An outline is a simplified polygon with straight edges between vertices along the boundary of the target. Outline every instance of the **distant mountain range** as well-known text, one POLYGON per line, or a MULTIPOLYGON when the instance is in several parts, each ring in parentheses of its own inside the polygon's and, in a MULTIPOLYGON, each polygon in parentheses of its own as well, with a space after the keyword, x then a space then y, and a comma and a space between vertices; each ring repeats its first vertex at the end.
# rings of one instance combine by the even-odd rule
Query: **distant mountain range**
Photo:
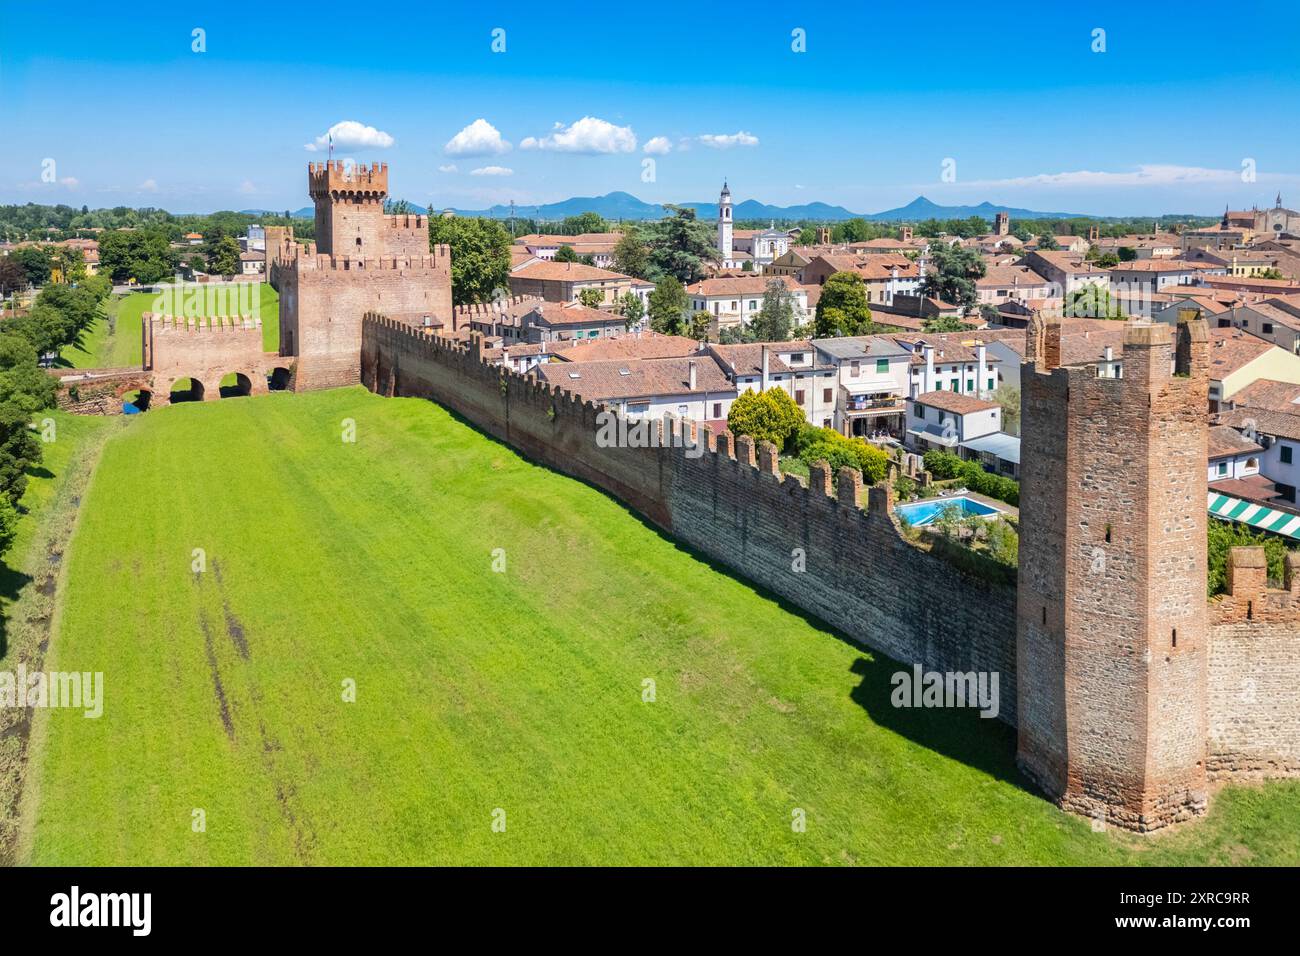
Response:
MULTIPOLYGON (((881 222, 907 221, 916 222, 928 219, 961 219, 978 216, 991 222, 996 212, 1005 211, 1014 219, 1054 219, 1087 217, 1085 213, 1044 212, 998 205, 988 202, 977 205, 943 206, 921 196, 904 206, 876 213, 857 213, 840 206, 817 202, 785 207, 766 204, 750 199, 734 204, 733 215, 736 220, 797 220, 836 221, 857 218, 881 222)), ((562 201, 533 206, 517 205, 513 212, 517 218, 556 220, 593 211, 608 220, 654 220, 667 214, 664 205, 643 202, 627 192, 615 191, 602 196, 570 198, 562 201)), ((456 215, 506 219, 512 214, 509 205, 494 205, 484 210, 454 209, 456 215)), ((678 205, 695 209, 698 219, 715 220, 719 211, 717 202, 685 202, 678 205)), ((293 211, 293 216, 310 218, 315 213, 310 206, 293 211)), ((274 210, 251 209, 240 212, 256 215, 283 212, 274 210)), ((422 214, 428 212, 425 207, 411 203, 412 212, 422 214)))
MULTIPOLYGON (((876 213, 858 213, 837 205, 815 202, 791 206, 776 206, 750 199, 734 204, 733 215, 736 220, 800 220, 833 221, 860 218, 875 221, 919 221, 927 219, 955 219, 979 216, 991 221, 997 211, 1005 211, 1013 218, 1077 218, 1089 215, 1084 213, 1045 212, 998 205, 987 202, 978 205, 942 206, 921 196, 905 206, 876 213)), ((625 192, 612 192, 604 196, 571 198, 560 202, 531 206, 515 206, 515 216, 526 218, 560 219, 592 210, 606 219, 642 220, 662 218, 666 213, 663 205, 644 202, 625 192)), ((456 215, 508 218, 511 213, 510 206, 496 205, 487 209, 473 210, 455 209, 456 215)), ((684 202, 676 205, 694 208, 699 219, 716 219, 718 211, 717 202, 684 202)))

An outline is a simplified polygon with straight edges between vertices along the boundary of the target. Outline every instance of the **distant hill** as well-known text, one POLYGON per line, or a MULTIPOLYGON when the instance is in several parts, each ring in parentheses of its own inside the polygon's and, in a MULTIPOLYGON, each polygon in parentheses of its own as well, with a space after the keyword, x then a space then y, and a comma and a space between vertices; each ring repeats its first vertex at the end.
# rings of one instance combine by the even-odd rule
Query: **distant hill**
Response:
MULTIPOLYGON (((985 202, 974 206, 940 206, 922 196, 905 206, 876 213, 857 213, 840 206, 817 202, 792 206, 774 206, 750 199, 735 204, 733 211, 735 220, 801 220, 834 221, 861 218, 876 221, 919 221, 927 219, 956 219, 980 216, 992 222, 995 212, 1005 211, 1014 219, 1053 218, 1075 218, 1087 216, 1083 213, 1041 212, 985 202)), ((643 202, 627 192, 617 191, 602 196, 570 198, 562 201, 534 206, 516 205, 514 215, 521 218, 556 220, 590 211, 610 220, 645 220, 662 218, 666 213, 663 205, 643 202)), ((504 219, 512 215, 509 205, 496 205, 486 209, 475 210, 455 209, 457 215, 504 219)), ((684 202, 677 205, 695 209, 698 218, 708 220, 717 218, 717 202, 684 202)))
POLYGON ((1044 212, 992 204, 986 201, 978 205, 944 206, 936 204, 922 196, 904 206, 862 217, 875 221, 920 221, 928 219, 959 219, 979 216, 991 221, 997 212, 1006 212, 1013 219, 1059 219, 1088 217, 1082 213, 1044 212))
MULTIPOLYGON (((1044 212, 983 202, 978 205, 945 206, 937 204, 922 196, 904 206, 876 213, 857 213, 840 206, 818 202, 789 206, 776 206, 749 199, 737 203, 732 211, 736 220, 783 220, 840 221, 855 218, 884 222, 908 221, 915 222, 931 219, 963 219, 976 215, 992 222, 995 212, 1006 211, 1012 219, 1058 219, 1088 217, 1086 213, 1044 212)), ((615 191, 602 196, 570 198, 562 201, 538 205, 517 205, 513 210, 515 217, 548 220, 557 220, 593 211, 608 220, 652 220, 662 218, 666 213, 664 205, 644 202, 627 192, 615 191)), ((505 219, 511 216, 511 206, 501 204, 478 210, 454 209, 456 215, 505 219)), ((719 210, 716 202, 684 202, 676 205, 695 209, 698 219, 715 220, 719 210)), ((313 206, 305 206, 291 212, 294 217, 311 218, 314 214, 313 206)), ((252 215, 276 215, 284 210, 246 209, 239 212, 252 215)), ((423 205, 411 204, 412 211, 421 214, 429 212, 423 205)))

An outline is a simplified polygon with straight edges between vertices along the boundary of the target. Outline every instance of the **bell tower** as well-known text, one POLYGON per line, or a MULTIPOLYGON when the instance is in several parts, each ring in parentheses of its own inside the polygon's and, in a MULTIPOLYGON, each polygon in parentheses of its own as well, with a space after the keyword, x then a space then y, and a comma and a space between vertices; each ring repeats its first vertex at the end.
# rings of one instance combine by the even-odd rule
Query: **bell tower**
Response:
POLYGON ((725 181, 720 195, 718 219, 718 246, 724 267, 733 257, 733 227, 731 194, 725 181))

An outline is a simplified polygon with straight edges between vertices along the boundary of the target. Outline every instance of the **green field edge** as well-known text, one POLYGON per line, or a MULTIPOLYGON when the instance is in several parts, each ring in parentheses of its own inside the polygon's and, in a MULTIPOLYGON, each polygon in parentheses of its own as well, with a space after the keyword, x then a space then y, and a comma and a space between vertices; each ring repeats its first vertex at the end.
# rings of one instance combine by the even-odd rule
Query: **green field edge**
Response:
MULTIPOLYGON (((64 470, 50 481, 53 491, 45 505, 22 516, 30 538, 16 567, 27 580, 4 609, 3 662, 11 668, 21 662, 30 670, 45 669, 53 655, 67 573, 66 557, 80 519, 80 504, 92 484, 98 462, 110 436, 127 424, 127 419, 96 418, 75 420, 93 422, 74 442, 64 470)), ((30 855, 31 820, 28 782, 38 782, 39 757, 48 710, 37 708, 19 712, 6 727, 8 745, 0 755, 0 866, 20 863, 30 855), (23 831, 27 831, 27 851, 23 851, 23 831)), ((73 416, 63 415, 53 421, 68 421, 73 416)), ((31 486, 23 502, 32 496, 31 486)))

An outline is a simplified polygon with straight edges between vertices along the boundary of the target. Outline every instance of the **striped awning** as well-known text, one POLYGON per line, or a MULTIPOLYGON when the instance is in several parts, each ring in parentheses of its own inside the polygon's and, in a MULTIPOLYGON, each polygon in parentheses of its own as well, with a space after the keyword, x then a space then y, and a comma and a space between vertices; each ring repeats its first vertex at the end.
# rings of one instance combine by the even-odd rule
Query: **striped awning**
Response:
POLYGON ((1242 523, 1258 529, 1300 540, 1300 515, 1274 509, 1269 507, 1211 491, 1208 495, 1208 509, 1210 514, 1217 517, 1242 523))

